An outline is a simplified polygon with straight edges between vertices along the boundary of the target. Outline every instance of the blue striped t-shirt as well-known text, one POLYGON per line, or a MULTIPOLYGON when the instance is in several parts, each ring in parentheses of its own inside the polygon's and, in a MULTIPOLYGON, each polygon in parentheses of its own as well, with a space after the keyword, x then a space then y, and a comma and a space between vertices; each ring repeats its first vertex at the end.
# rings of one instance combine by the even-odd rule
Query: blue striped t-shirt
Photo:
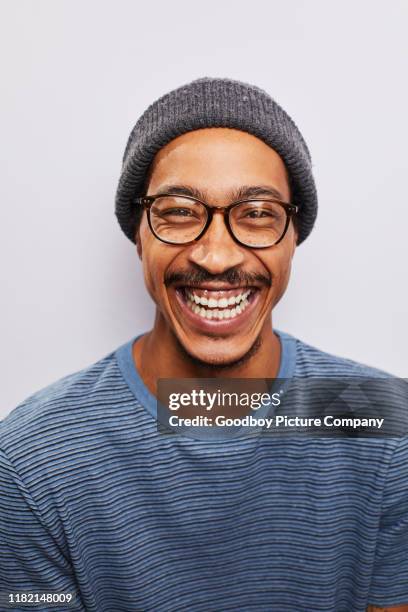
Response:
MULTIPOLYGON (((71 608, 41 604, 37 610, 70 609, 80 611, 123 612, 364 612, 369 603, 386 606, 408 603, 408 438, 337 438, 257 436, 229 439, 201 439, 180 435, 163 435, 156 430, 156 399, 142 382, 131 355, 134 338, 95 363, 40 390, 16 407, 0 424, 0 592, 22 591, 76 593, 76 604, 71 608)), ((325 353, 284 332, 278 332, 282 350, 279 377, 383 376, 380 371, 325 353)))

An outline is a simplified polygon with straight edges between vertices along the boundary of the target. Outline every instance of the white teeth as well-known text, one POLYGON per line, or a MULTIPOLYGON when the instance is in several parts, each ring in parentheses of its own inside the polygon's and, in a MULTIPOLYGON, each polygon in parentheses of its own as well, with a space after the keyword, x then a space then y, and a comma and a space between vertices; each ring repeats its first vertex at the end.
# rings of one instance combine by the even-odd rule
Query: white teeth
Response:
POLYGON ((224 309, 228 307, 237 304, 242 304, 251 292, 250 289, 236 296, 226 297, 218 299, 218 300, 212 297, 204 297, 196 295, 193 291, 187 291, 187 295, 189 299, 198 305, 204 306, 208 306, 210 308, 219 308, 224 309))
POLYGON ((198 296, 192 291, 186 291, 188 298, 187 303, 190 309, 204 319, 213 320, 211 319, 220 320, 234 318, 239 315, 245 310, 249 303, 247 298, 252 290, 248 289, 238 295, 229 297, 225 297, 218 299, 211 297, 198 296))
POLYGON ((249 303, 247 297, 250 292, 250 290, 234 298, 234 303, 230 301, 233 299, 223 298, 217 301, 213 298, 200 298, 192 294, 188 293, 189 300, 186 302, 193 312, 205 319, 213 319, 222 320, 236 317, 245 310, 249 303), (226 306, 232 306, 239 297, 240 303, 232 308, 226 308, 226 306), (204 305, 208 305, 209 308, 199 307, 203 300, 205 301, 204 305))

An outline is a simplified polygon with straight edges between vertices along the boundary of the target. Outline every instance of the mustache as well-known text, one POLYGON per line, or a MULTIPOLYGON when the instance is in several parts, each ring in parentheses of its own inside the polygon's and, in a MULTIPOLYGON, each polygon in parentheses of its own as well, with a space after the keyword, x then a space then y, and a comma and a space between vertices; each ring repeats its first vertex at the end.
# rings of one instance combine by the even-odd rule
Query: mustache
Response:
POLYGON ((268 287, 272 286, 272 280, 263 274, 259 273, 254 273, 244 272, 235 268, 231 268, 220 274, 214 275, 209 273, 207 270, 201 268, 197 270, 191 270, 172 272, 165 274, 164 281, 165 286, 168 287, 174 284, 179 284, 191 286, 199 285, 208 281, 216 281, 229 284, 236 286, 262 284, 268 287))

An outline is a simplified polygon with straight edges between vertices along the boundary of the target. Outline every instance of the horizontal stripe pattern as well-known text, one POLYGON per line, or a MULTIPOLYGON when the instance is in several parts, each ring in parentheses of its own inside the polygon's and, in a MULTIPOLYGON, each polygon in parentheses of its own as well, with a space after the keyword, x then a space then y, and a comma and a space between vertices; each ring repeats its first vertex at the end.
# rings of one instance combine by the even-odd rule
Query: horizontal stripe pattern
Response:
MULTIPOLYGON (((395 605, 408 602, 408 447, 406 439, 328 439, 263 436, 226 440, 201 440, 175 435, 159 435, 152 412, 146 408, 147 389, 137 389, 121 366, 121 357, 132 344, 128 343, 87 368, 65 377, 24 400, 0 425, 0 590, 53 589, 78 594, 75 611, 134 612, 306 611, 364 612, 368 602, 380 605, 395 605)), ((294 376, 386 376, 381 371, 327 354, 280 331, 283 353, 295 344, 294 376)))

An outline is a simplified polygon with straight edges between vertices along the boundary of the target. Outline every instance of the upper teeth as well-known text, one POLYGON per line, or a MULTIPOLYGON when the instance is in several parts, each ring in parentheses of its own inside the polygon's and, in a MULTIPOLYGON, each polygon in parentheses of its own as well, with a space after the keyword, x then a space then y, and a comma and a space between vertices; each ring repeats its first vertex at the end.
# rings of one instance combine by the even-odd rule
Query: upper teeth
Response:
POLYGON ((232 305, 237 304, 246 299, 251 292, 250 289, 246 291, 235 296, 231 296, 230 298, 224 298, 216 299, 211 297, 209 298, 196 295, 193 291, 187 291, 188 297, 198 305, 206 306, 209 308, 225 308, 232 305))

